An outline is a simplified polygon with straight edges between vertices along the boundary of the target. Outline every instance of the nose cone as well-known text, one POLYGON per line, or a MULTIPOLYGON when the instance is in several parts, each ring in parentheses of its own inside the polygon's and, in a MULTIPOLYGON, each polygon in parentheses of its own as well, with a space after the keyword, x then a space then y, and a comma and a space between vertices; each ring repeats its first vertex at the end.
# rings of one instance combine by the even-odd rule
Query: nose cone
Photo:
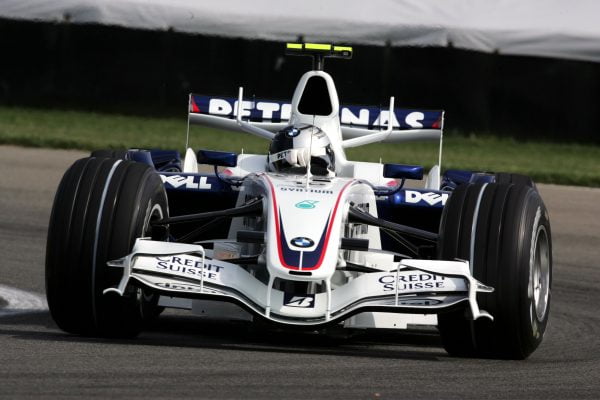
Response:
POLYGON ((267 267, 272 275, 285 279, 313 281, 327 279, 332 276, 337 265, 343 213, 342 209, 345 203, 344 195, 352 180, 334 178, 329 181, 310 182, 308 188, 304 182, 274 175, 263 176, 268 191, 269 203, 267 233, 267 267))

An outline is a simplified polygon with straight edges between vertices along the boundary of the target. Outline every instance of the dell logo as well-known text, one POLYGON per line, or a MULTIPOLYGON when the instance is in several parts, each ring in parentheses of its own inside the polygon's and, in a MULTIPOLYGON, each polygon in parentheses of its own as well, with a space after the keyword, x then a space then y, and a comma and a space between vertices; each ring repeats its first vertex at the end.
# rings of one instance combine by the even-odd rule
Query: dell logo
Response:
POLYGON ((308 238, 302 237, 297 237, 292 239, 291 239, 290 243, 294 246, 303 248, 307 248, 312 246, 314 245, 314 241, 308 238))

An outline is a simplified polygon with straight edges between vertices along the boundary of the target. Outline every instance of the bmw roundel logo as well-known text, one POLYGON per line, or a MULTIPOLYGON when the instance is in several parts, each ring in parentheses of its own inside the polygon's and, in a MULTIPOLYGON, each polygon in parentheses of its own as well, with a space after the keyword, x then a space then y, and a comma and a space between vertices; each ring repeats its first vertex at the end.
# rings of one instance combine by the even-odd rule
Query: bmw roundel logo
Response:
POLYGON ((310 247, 314 245, 314 241, 308 238, 304 237, 297 237, 290 240, 291 244, 297 247, 306 248, 310 247))
POLYGON ((286 133, 288 137, 295 137, 299 135, 300 134, 300 130, 294 127, 290 127, 292 128, 288 129, 286 133))

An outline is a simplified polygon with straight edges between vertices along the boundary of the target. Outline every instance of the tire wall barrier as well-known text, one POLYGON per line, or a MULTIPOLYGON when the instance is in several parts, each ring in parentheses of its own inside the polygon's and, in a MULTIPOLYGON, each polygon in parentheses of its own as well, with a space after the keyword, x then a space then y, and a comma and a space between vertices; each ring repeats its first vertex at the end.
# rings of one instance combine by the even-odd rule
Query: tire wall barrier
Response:
MULTIPOLYGON (((309 58, 283 57, 283 43, 184 34, 171 31, 147 31, 89 24, 85 25, 33 22, 0 19, 0 48, 3 52, 0 67, 0 106, 52 107, 145 115, 184 116, 187 105, 187 94, 192 91, 197 93, 236 96, 238 86, 243 85, 247 96, 270 99, 290 99, 300 75, 310 67, 309 58)), ((354 46, 354 60, 327 60, 325 70, 334 75, 342 104, 366 104, 387 106, 389 95, 394 95, 399 106, 446 110, 446 129, 465 133, 509 135, 518 139, 543 138, 558 141, 600 143, 600 135, 596 134, 600 121, 600 64, 568 60, 480 53, 450 48, 407 48, 354 46)))

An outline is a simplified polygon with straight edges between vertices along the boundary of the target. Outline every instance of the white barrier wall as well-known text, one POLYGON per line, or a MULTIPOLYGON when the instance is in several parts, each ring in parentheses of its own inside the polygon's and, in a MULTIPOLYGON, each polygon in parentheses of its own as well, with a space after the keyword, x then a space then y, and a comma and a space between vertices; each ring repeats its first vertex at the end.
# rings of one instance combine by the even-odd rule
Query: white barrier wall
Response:
POLYGON ((593 0, 579 0, 575 2, 566 0, 444 0, 378 0, 349 2, 345 0, 307 0, 299 2, 283 2, 275 0, 222 0, 218 1, 170 0, 3 0, 0 4, 0 18, 54 21, 68 21, 72 23, 96 23, 154 30, 172 29, 176 31, 220 36, 283 41, 295 40, 301 36, 307 41, 331 41, 355 44, 406 46, 447 46, 503 54, 543 56, 600 62, 600 25, 597 21, 600 11, 600 2, 593 0))

